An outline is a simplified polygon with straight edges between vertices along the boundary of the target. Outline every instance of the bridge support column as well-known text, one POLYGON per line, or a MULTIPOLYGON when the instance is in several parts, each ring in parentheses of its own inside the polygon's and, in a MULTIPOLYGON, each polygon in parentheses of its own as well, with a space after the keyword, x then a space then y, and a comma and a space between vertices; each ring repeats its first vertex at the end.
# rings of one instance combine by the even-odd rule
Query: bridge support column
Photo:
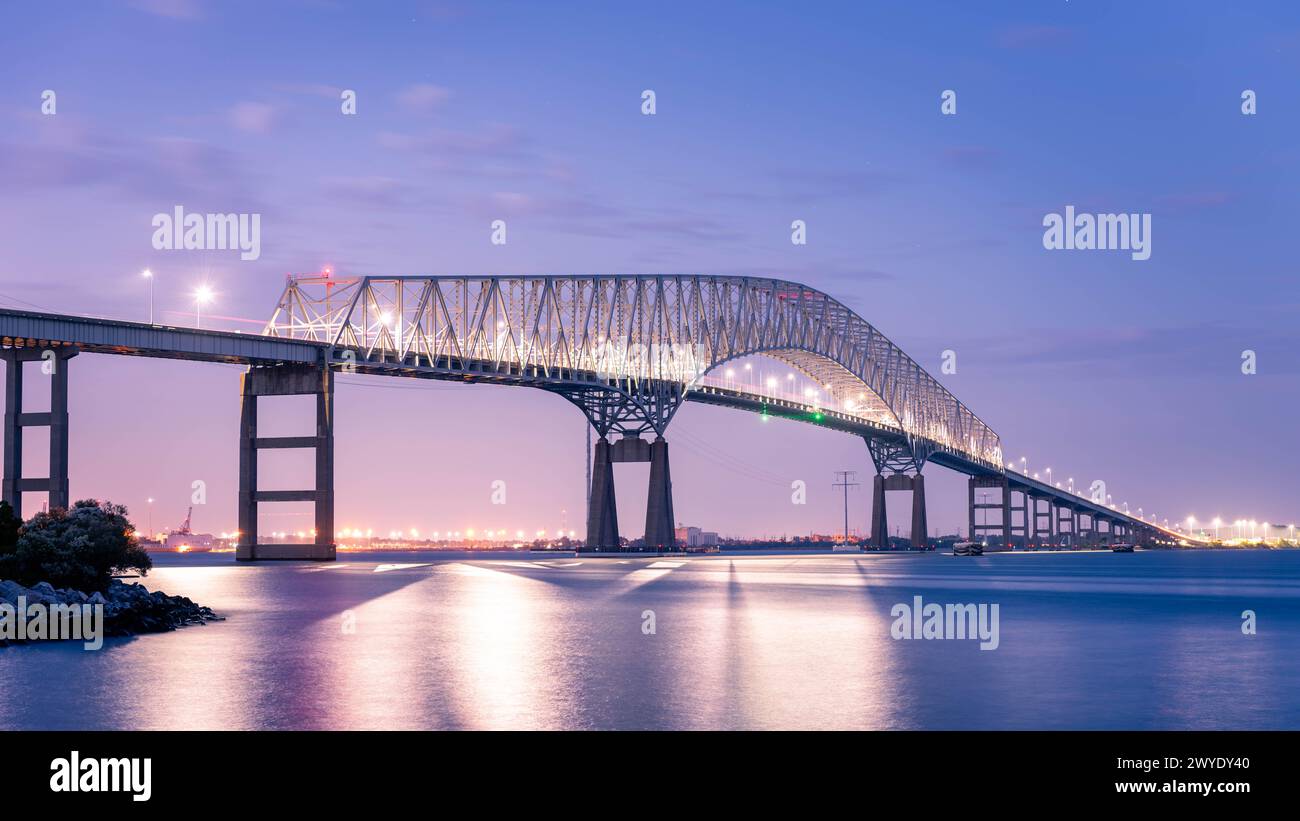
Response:
POLYGON ((923 475, 918 473, 912 480, 912 507, 911 540, 912 547, 916 549, 925 549, 928 542, 928 528, 923 475))
POLYGON ((910 439, 902 442, 864 437, 877 473, 873 482, 872 532, 870 546, 876 549, 886 549, 890 547, 886 505, 887 491, 912 491, 911 548, 924 549, 928 542, 928 531, 924 493, 924 481, 921 474, 928 452, 914 450, 910 439))
POLYGON ((889 549, 888 528, 886 505, 885 477, 878 473, 873 479, 873 493, 870 547, 882 550, 889 549))
POLYGON ((1032 534, 1030 541, 1040 547, 1051 542, 1053 531, 1053 524, 1052 501, 1049 497, 1029 497, 1029 504, 1031 512, 1032 534), (1041 506, 1044 502, 1047 506, 1045 513, 1041 506), (1046 525, 1042 523, 1046 518, 1046 525))
POLYGON ((4 458, 1 497, 10 504, 16 516, 22 518, 22 493, 27 492, 47 492, 49 508, 67 508, 70 503, 69 458, 68 362, 78 351, 74 348, 10 348, 0 354, 6 364, 6 393, 4 423, 4 458), (24 427, 47 427, 49 431, 49 470, 46 478, 24 478, 23 473, 23 431, 24 427), (40 362, 43 373, 51 378, 50 408, 48 412, 23 412, 24 362, 40 362))
POLYGON ((650 470, 645 537, 646 547, 661 550, 672 550, 675 546, 675 520, 673 512, 672 495, 668 453, 668 443, 661 435, 650 446, 650 470))
POLYGON ((337 555, 334 541, 333 428, 333 373, 324 366, 284 366, 252 367, 241 376, 240 469, 237 560, 334 560, 337 555), (315 487, 311 490, 266 491, 258 489, 258 453, 262 449, 315 448, 315 487), (312 436, 259 437, 257 400, 260 396, 316 395, 316 434, 312 436), (263 502, 288 502, 309 501, 314 503, 314 539, 312 544, 261 544, 258 532, 258 505, 263 502))
POLYGON ((924 480, 920 474, 912 476, 899 473, 886 476, 878 473, 873 480, 873 499, 871 547, 878 549, 886 549, 890 547, 885 499, 888 491, 912 491, 911 546, 916 549, 924 549, 928 543, 928 529, 925 505, 924 480))
POLYGON ((1066 527, 1070 522, 1070 516, 1071 510, 1067 507, 1054 504, 1053 509, 1054 524, 1057 541, 1068 543, 1073 542, 1074 538, 1074 530, 1066 527))
POLYGON ((618 529, 613 466, 611 455, 612 444, 603 436, 597 438, 594 446, 592 480, 587 528, 586 546, 588 550, 617 551, 620 545, 618 529))
POLYGON ((555 390, 580 408, 596 433, 585 547, 587 551, 608 552, 621 550, 615 501, 613 463, 647 461, 651 465, 648 489, 644 550, 671 551, 676 549, 674 513, 666 428, 683 399, 683 386, 678 383, 645 383, 640 392, 628 393, 614 387, 591 385, 555 390), (653 432, 656 437, 654 443, 640 437, 653 432), (607 438, 612 434, 622 434, 613 443, 607 438))
MULTIPOLYGON (((1009 492, 1004 477, 984 475, 971 477, 968 481, 969 514, 968 521, 968 537, 973 541, 982 542, 990 536, 1000 540, 1004 538, 1004 524, 1009 514, 1007 496, 1009 492), (1002 497, 993 502, 977 501, 977 489, 996 490, 1002 497), (1003 518, 993 524, 987 521, 989 511, 997 511, 1003 518), (985 521, 979 521, 981 511, 985 521)), ((980 498, 989 494, 978 494, 980 498)))

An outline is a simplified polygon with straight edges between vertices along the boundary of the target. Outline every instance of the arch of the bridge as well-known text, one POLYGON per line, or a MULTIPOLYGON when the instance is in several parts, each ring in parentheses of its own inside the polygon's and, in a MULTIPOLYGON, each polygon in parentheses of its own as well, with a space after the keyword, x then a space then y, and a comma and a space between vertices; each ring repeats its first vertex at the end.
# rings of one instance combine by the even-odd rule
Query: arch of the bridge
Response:
POLYGON ((327 343, 375 357, 505 375, 523 381, 539 377, 577 387, 618 386, 632 394, 641 382, 690 382, 711 369, 741 357, 761 354, 788 363, 828 389, 830 401, 866 417, 895 424, 910 436, 992 466, 1001 466, 1000 438, 916 362, 860 316, 823 292, 789 280, 731 276, 655 275, 564 275, 560 276, 311 276, 291 278, 264 333, 327 343))

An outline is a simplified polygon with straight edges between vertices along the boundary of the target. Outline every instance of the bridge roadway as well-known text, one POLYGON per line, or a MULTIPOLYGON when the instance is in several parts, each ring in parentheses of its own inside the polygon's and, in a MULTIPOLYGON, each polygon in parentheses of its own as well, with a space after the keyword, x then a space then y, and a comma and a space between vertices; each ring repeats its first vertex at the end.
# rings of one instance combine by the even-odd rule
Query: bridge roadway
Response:
MULTIPOLYGON (((241 380, 240 559, 333 558, 333 375, 339 372, 528 386, 561 393, 592 416, 588 387, 602 375, 523 366, 502 368, 500 360, 399 357, 361 345, 337 345, 322 341, 6 309, 0 309, 0 357, 7 361, 3 498, 20 512, 23 492, 48 492, 51 507, 69 504, 67 384, 69 360, 80 352, 248 365, 241 380), (316 437, 258 437, 256 427, 256 398, 261 395, 315 394, 318 398, 316 437), (316 504, 316 545, 269 545, 256 542, 258 503, 308 500, 316 504), (281 447, 316 449, 316 483, 309 491, 269 491, 257 489, 257 451, 281 447), (29 413, 22 408, 22 362, 43 361, 53 377, 50 413, 29 413), (50 428, 50 476, 33 479, 22 475, 22 429, 43 426, 50 428), (581 396, 572 395, 575 382, 584 387, 581 396)), ((1189 538, 1103 504, 905 432, 903 427, 844 409, 821 408, 785 397, 731 387, 705 376, 688 383, 680 399, 797 420, 864 438, 877 465, 873 498, 872 546, 887 547, 888 526, 883 514, 886 490, 913 491, 913 543, 920 547, 926 540, 924 488, 919 468, 911 475, 898 468, 897 457, 921 445, 929 452, 927 460, 970 476, 969 534, 1008 544, 1090 544, 1123 539, 1148 543, 1172 543, 1189 538), (997 504, 975 502, 978 487, 1000 490, 997 504), (1001 513, 994 525, 975 521, 980 510, 1001 513)), ((612 505, 612 486, 603 497, 599 479, 618 461, 652 461, 651 503, 655 503, 655 446, 639 438, 645 427, 607 445, 602 456, 599 439, 592 505, 612 505)), ((671 493, 665 443, 659 480, 671 527, 671 493)), ((588 544, 615 549, 618 542, 605 546, 591 531, 609 525, 588 521, 588 544)), ((670 529, 667 543, 654 548, 674 548, 670 529)))

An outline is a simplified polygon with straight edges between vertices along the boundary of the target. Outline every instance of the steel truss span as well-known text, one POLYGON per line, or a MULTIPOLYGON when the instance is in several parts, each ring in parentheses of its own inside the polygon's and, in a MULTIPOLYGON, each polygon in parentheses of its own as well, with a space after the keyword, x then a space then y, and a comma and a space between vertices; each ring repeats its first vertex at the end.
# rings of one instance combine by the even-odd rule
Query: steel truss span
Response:
MULTIPOLYGON (((733 359, 759 354, 786 363, 825 388, 824 406, 878 428, 897 430, 919 461, 945 453, 998 472, 1003 465, 999 436, 912 359, 864 319, 827 294, 795 282, 754 277, 665 275, 418 276, 291 277, 263 334, 329 345, 329 361, 367 373, 409 369, 534 385, 569 395, 593 389, 618 391, 637 401, 677 390, 689 394, 709 371, 733 359)), ((668 420, 656 418, 648 426, 658 429, 668 420)))

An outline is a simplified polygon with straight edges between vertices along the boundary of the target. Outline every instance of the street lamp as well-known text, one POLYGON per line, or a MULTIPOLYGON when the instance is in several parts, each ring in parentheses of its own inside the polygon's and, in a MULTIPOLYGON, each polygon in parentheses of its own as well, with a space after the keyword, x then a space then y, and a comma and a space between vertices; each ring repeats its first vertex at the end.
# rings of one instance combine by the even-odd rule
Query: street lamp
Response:
POLYGON ((1047 467, 1045 473, 1046 471, 1048 485, 1052 483, 1052 469, 1049 467, 1047 467))
POLYGON ((142 272, 141 276, 149 281, 149 321, 152 326, 154 323, 154 280, 153 275, 150 269, 146 269, 142 272))
POLYGON ((1074 481, 1072 477, 1068 477, 1068 485, 1070 493, 1074 494, 1074 481))
POLYGON ((147 500, 148 506, 149 530, 150 532, 149 534, 151 541, 153 537, 152 516, 152 507, 154 500, 151 496, 147 500))
POLYGON ((214 295, 209 285, 203 284, 196 289, 194 296, 196 307, 196 328, 201 328, 201 314, 202 306, 206 304, 212 300, 214 295))
POLYGON ((1019 461, 1020 461, 1022 466, 1021 475, 1028 475, 1027 466, 1027 457, 1021 457, 1019 461))

